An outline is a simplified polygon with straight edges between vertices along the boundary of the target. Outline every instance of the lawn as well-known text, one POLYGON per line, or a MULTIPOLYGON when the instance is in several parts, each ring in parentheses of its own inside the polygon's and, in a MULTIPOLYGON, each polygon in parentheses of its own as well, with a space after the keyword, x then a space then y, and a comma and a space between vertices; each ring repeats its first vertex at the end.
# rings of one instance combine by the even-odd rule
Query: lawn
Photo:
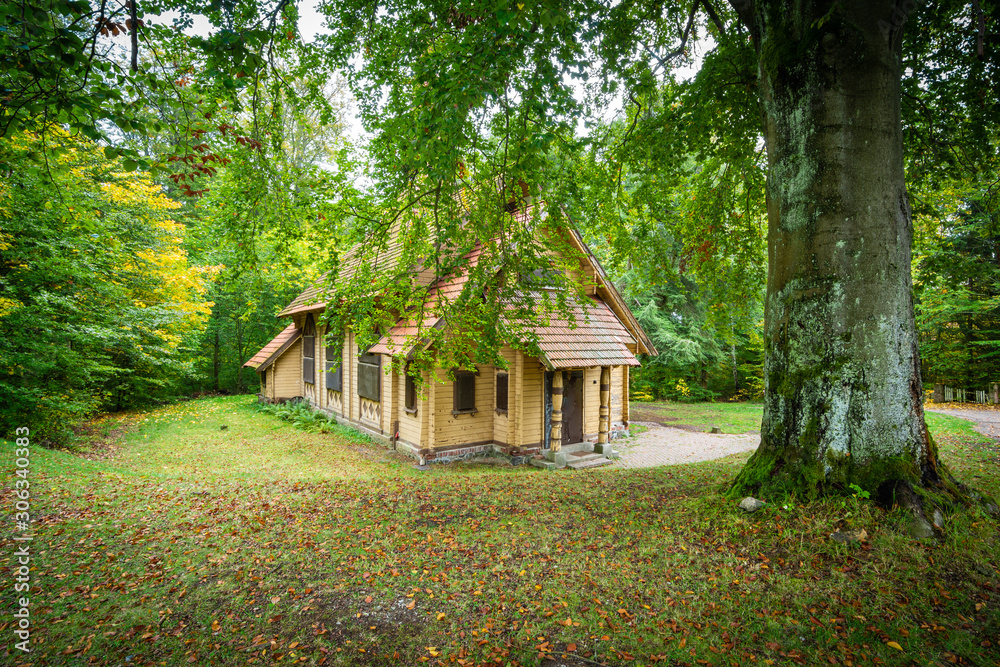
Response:
POLYGON ((630 407, 630 416, 633 421, 656 422, 664 425, 706 432, 717 426, 724 433, 735 434, 751 432, 759 432, 763 410, 761 403, 680 403, 665 401, 655 402, 631 402, 630 407))
MULTIPOLYGON (((13 649, 14 592, 0 596, 0 627, 7 635, 3 665, 212 665, 279 664, 374 665, 532 665, 953 664, 1000 665, 1000 533, 997 522, 973 508, 950 515, 944 538, 915 541, 905 535, 906 517, 849 497, 805 505, 786 499, 748 516, 722 495, 739 459, 646 470, 559 471, 466 464, 415 469, 411 461, 367 442, 347 429, 325 435, 305 433, 253 408, 250 397, 206 399, 107 420, 94 429, 111 440, 88 454, 33 449, 31 456, 32 525, 31 654, 13 649), (868 539, 845 546, 828 538, 839 527, 866 529, 868 539)), ((930 420, 944 456, 960 477, 995 497, 1000 496, 998 448, 947 418, 930 420)), ((13 508, 14 446, 5 442, 3 507, 13 508)))

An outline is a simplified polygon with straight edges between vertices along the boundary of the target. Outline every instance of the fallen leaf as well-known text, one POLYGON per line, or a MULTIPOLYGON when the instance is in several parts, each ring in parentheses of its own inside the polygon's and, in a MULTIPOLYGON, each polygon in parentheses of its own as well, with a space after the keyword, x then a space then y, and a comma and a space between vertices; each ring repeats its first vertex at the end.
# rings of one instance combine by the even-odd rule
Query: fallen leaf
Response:
POLYGON ((890 642, 886 642, 887 646, 894 648, 900 651, 904 651, 900 644, 894 641, 888 641, 890 642))

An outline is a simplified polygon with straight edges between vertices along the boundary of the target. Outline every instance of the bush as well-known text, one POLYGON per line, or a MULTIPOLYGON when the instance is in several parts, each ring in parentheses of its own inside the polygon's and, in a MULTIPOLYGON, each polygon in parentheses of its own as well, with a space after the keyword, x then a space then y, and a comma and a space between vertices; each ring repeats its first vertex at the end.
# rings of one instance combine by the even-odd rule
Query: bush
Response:
POLYGON ((308 432, 330 433, 337 424, 336 417, 312 409, 308 402, 302 401, 292 401, 280 404, 257 403, 259 410, 276 416, 291 423, 295 427, 308 432))

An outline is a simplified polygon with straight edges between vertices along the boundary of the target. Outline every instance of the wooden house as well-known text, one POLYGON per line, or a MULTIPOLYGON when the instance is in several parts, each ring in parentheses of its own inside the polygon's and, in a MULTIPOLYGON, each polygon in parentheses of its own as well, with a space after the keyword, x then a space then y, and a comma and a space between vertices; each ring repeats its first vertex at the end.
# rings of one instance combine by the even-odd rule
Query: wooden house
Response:
MULTIPOLYGON (((544 455, 547 467, 586 466, 609 462, 604 456, 614 453, 610 443, 629 427, 629 368, 639 365, 637 353, 656 354, 654 346, 576 230, 570 229, 568 241, 577 251, 581 268, 574 278, 582 282, 585 300, 572 299, 575 324, 553 319, 536 330, 542 356, 532 357, 508 345, 501 351, 508 367, 480 366, 450 374, 445 368, 435 369, 436 382, 424 372, 422 392, 407 373, 392 372, 392 358, 406 358, 414 344, 415 323, 404 317, 372 347, 358 350, 354 331, 348 330, 342 339, 326 340, 320 324, 327 302, 320 286, 307 289, 279 314, 293 322, 247 364, 261 372, 261 395, 270 401, 293 394, 380 441, 423 462, 448 462, 497 450, 517 461, 544 455), (294 389, 287 384, 288 368, 298 372, 294 389)), ((430 289, 430 298, 460 293, 466 281, 463 274, 437 281, 430 289)), ((379 268, 395 264, 399 254, 390 250, 378 259, 379 268)), ((339 270, 351 274, 359 263, 347 257, 339 270)), ((431 317, 424 327, 447 325, 431 317)), ((476 262, 475 250, 467 259, 476 262)))
POLYGON ((292 322, 243 366, 257 371, 260 383, 259 397, 270 402, 284 402, 302 396, 301 349, 301 331, 292 322))

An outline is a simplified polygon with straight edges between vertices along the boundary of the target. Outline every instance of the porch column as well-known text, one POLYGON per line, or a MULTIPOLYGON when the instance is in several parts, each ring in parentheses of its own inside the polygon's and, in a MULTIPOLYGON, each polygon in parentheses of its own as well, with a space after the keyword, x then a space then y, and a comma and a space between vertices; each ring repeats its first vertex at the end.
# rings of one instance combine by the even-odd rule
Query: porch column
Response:
POLYGON ((605 445, 608 441, 610 414, 610 367, 602 367, 600 381, 600 398, 599 423, 598 444, 605 445))
POLYGON ((556 370, 553 372, 552 385, 552 406, 550 440, 550 449, 553 453, 561 450, 562 428, 563 380, 562 370, 556 370))

